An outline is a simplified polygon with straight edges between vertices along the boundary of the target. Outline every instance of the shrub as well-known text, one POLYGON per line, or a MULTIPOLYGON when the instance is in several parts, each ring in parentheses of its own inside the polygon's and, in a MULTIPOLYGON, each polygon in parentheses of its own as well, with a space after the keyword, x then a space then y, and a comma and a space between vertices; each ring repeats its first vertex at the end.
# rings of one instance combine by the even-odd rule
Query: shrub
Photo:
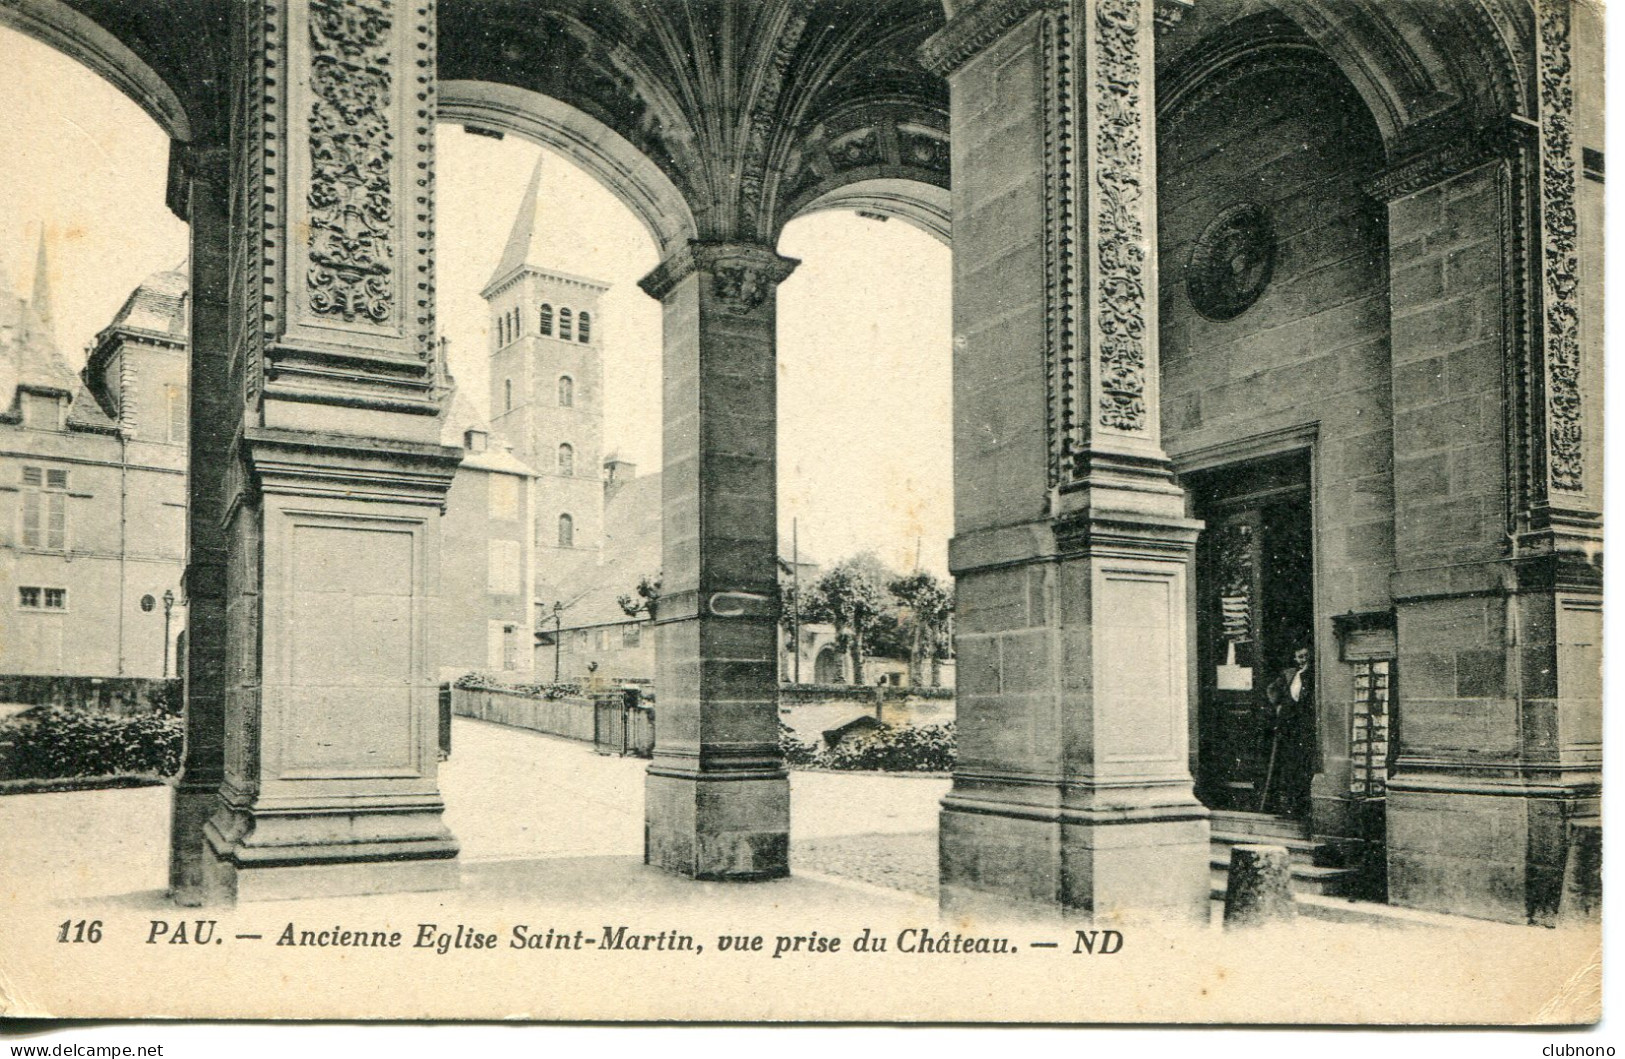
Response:
POLYGON ((780 721, 780 746, 787 765, 794 768, 864 771, 935 772, 952 771, 957 750, 953 723, 915 726, 881 725, 867 734, 850 738, 831 749, 801 740, 790 727, 780 721))
POLYGON ((820 749, 816 744, 801 740, 790 726, 780 720, 779 727, 779 735, 780 745, 786 764, 791 767, 801 768, 816 767, 820 749))
POLYGON ((453 685, 460 689, 492 691, 550 700, 568 697, 579 697, 583 694, 581 684, 572 682, 546 683, 529 682, 516 684, 484 673, 471 672, 457 679, 453 685))
POLYGON ((868 734, 849 739, 824 752, 825 766, 833 769, 942 772, 953 770, 956 747, 953 723, 936 725, 908 726, 881 725, 868 734))
POLYGON ((174 775, 180 769, 184 731, 182 719, 156 712, 124 715, 44 705, 24 712, 0 724, 0 779, 47 779, 128 774, 174 775))

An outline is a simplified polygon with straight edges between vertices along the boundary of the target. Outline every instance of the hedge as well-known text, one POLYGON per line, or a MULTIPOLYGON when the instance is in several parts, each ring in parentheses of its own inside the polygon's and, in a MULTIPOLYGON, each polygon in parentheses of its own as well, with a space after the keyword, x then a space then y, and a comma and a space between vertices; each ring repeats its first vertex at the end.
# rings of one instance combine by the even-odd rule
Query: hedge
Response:
POLYGON ((0 722, 0 780, 43 779, 137 774, 170 776, 180 771, 184 731, 182 719, 157 712, 125 715, 41 705, 0 722))
POLYGON ((455 680, 455 687, 470 690, 502 692, 552 700, 582 696, 583 690, 581 684, 572 682, 546 683, 512 683, 486 674, 471 672, 455 680))

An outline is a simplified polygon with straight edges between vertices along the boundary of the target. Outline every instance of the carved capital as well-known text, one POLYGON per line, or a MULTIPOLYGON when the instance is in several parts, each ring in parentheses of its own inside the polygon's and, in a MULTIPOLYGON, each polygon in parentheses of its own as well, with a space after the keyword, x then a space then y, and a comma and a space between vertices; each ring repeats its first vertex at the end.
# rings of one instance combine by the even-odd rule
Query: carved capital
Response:
POLYGON ((1041 11, 1064 9, 1067 0, 978 0, 952 18, 944 29, 930 37, 919 49, 918 58, 927 71, 946 77, 1028 17, 1041 11))
POLYGON ((781 256, 769 248, 755 244, 691 241, 666 259, 639 282, 640 287, 653 298, 662 299, 683 280, 698 271, 708 276, 710 294, 728 311, 737 315, 746 315, 760 307, 777 286, 793 272, 799 261, 781 256))

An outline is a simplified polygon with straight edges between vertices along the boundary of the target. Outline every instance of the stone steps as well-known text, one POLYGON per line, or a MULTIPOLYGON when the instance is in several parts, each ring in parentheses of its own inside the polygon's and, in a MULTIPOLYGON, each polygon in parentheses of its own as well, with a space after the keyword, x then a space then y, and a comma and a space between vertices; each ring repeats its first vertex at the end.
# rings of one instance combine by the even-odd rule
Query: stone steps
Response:
POLYGON ((1232 846, 1240 844, 1258 844, 1284 847, 1289 851, 1294 892, 1298 894, 1331 897, 1347 897, 1357 881, 1358 870, 1330 863, 1332 850, 1328 844, 1316 841, 1309 837, 1307 827, 1301 822, 1252 813, 1214 812, 1211 817, 1210 882, 1213 898, 1222 900, 1225 893, 1232 846))

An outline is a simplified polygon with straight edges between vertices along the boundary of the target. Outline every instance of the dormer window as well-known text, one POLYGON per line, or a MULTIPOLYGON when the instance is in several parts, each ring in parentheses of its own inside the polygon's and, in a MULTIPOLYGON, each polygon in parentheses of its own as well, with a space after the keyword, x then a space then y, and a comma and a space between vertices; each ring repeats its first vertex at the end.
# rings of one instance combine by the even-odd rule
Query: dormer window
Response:
POLYGON ((541 336, 548 337, 553 336, 554 316, 552 304, 543 303, 540 308, 539 319, 539 328, 541 336))
POLYGON ((558 320, 559 332, 559 338, 568 341, 572 339, 572 312, 570 308, 564 307, 559 310, 558 320))
POLYGON ((577 333, 578 341, 584 344, 590 341, 591 316, 588 312, 582 311, 579 315, 577 327, 577 333))

